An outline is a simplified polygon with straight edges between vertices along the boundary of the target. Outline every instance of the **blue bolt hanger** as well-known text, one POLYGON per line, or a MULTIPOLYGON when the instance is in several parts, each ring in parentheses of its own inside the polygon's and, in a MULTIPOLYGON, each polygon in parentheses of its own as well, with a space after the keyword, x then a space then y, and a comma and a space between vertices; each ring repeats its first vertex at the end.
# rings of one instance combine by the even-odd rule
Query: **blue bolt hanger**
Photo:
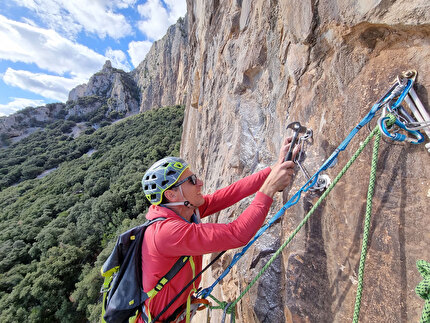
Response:
POLYGON ((207 298, 211 293, 215 286, 229 273, 232 268, 258 238, 275 222, 285 213, 287 209, 296 204, 300 199, 302 192, 306 192, 316 184, 320 173, 328 169, 336 160, 339 153, 345 149, 353 138, 363 126, 367 124, 373 119, 375 115, 384 105, 388 104, 398 97, 394 104, 390 106, 390 109, 395 110, 399 106, 406 96, 413 85, 416 76, 416 72, 412 75, 405 72, 402 81, 395 82, 379 101, 376 102, 368 113, 358 124, 335 150, 332 154, 323 164, 320 168, 287 202, 263 227, 261 227, 254 237, 247 245, 243 247, 241 251, 235 254, 230 264, 219 277, 215 280, 213 284, 207 288, 200 291, 197 295, 197 297, 207 298))

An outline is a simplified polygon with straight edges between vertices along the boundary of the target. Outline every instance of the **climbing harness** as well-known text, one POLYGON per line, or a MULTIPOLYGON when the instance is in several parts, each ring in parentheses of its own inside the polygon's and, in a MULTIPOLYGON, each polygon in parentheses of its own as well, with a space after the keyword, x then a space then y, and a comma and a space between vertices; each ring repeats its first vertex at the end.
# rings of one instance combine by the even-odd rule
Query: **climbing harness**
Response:
POLYGON ((420 323, 430 323, 430 263, 423 260, 418 260, 416 265, 417 265, 418 270, 423 277, 423 281, 419 283, 415 290, 418 295, 425 300, 425 304, 423 310, 421 318, 420 323))
POLYGON ((203 269, 196 275, 194 277, 169 303, 163 310, 158 313, 151 322, 151 323, 155 323, 170 307, 190 286, 210 267, 226 252, 222 251, 203 269))
MULTIPOLYGON (((198 293, 198 297, 215 299, 211 293, 216 285, 226 276, 237 262, 257 239, 275 222, 283 215, 288 208, 296 204, 300 199, 301 193, 313 190, 325 190, 319 199, 297 227, 235 301, 229 303, 216 301, 224 311, 224 315, 233 313, 236 305, 262 275, 299 231, 356 159, 374 136, 375 140, 372 162, 372 167, 369 185, 366 210, 365 231, 363 239, 359 270, 359 282, 354 313, 354 323, 357 322, 361 303, 362 283, 364 272, 364 262, 366 257, 371 211, 380 138, 382 134, 393 140, 402 141, 418 144, 424 142, 424 137, 418 129, 429 129, 430 117, 421 111, 419 118, 412 108, 411 110, 416 120, 411 117, 400 104, 404 101, 417 106, 421 103, 412 88, 417 74, 416 71, 409 71, 400 75, 391 87, 372 107, 368 114, 363 118, 316 172, 311 177, 302 164, 302 152, 295 160, 308 180, 269 221, 259 230, 250 242, 234 255, 231 262, 221 275, 216 279, 212 285, 198 293), (332 182, 326 178, 326 183, 319 183, 321 173, 336 164, 339 153, 344 150, 361 128, 369 123, 381 109, 383 111, 377 125, 360 146, 356 152, 332 182), (398 133, 401 129, 416 138, 413 139, 406 135, 398 133)), ((295 133, 291 146, 298 141, 300 145, 304 145, 306 141, 313 137, 310 128, 303 131, 303 127, 298 123, 291 126, 295 133), (305 133, 301 138, 297 137, 300 132, 305 133)), ((231 321, 234 322, 234 313, 231 321)), ((430 137, 430 132, 426 133, 430 137)), ((293 148, 289 147, 291 152, 293 148)))

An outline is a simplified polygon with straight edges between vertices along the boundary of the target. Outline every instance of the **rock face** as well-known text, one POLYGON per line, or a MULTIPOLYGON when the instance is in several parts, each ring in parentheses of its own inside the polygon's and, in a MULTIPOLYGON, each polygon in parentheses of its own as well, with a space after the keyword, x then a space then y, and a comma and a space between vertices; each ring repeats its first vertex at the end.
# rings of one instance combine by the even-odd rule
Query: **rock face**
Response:
MULTIPOLYGON (((68 104, 74 106, 74 111, 73 109, 68 113, 72 115, 79 113, 84 114, 90 112, 85 110, 78 103, 80 98, 91 97, 97 97, 102 98, 107 101, 108 110, 113 111, 122 112, 126 115, 134 114, 139 111, 139 106, 140 96, 139 91, 134 81, 129 74, 121 70, 112 68, 110 61, 106 61, 105 65, 103 66, 102 70, 92 76, 87 84, 80 85, 70 91, 69 96, 68 104)), ((94 105, 88 108, 94 110, 100 108, 100 106, 94 105)))
MULTIPOLYGON (((171 27, 165 37, 154 44, 147 57, 124 83, 124 75, 106 64, 100 73, 93 76, 88 84, 77 87, 70 93, 70 102, 78 102, 103 95, 120 111, 141 111, 160 106, 187 103, 181 152, 204 183, 208 193, 274 163, 288 124, 295 120, 314 130, 313 145, 306 149, 306 168, 313 173, 385 92, 399 73, 411 69, 419 70, 415 89, 429 111, 430 67, 430 3, 426 0, 330 0, 326 1, 308 0, 187 0, 188 16, 171 27), (136 87, 140 93, 138 97, 133 94, 136 87)), ((291 243, 237 306, 237 322, 350 322, 353 314, 371 155, 371 148, 367 147, 362 154, 291 243)), ((429 156, 424 147, 384 140, 380 150, 360 318, 360 322, 418 322, 424 302, 415 295, 414 290, 421 278, 415 266, 417 259, 430 260, 430 177, 429 156)), ((256 242, 215 290, 213 294, 224 301, 235 300, 300 222, 321 193, 307 194, 256 242)), ((364 127, 340 156, 337 165, 326 173, 333 179, 369 132, 364 127)), ((298 172, 293 184, 275 198, 269 218, 307 181, 298 172)), ((229 264, 234 253, 229 252, 204 275, 202 286, 208 287, 229 264)), ((230 222, 251 203, 249 198, 212 217, 210 221, 230 222)), ((213 322, 221 322, 221 312, 212 311, 213 322)), ((77 114, 84 108, 74 106, 77 114)), ((2 124, 12 125, 0 118, 2 124)))
MULTIPOLYGON (((182 149, 182 156, 191 162, 193 170, 204 180, 207 193, 275 162, 287 123, 298 121, 314 130, 314 144, 307 149, 306 167, 312 174, 318 168, 391 85, 398 73, 410 69, 418 70, 416 91, 429 111, 428 92, 430 88, 430 3, 425 0, 364 1, 340 0, 321 1, 275 0, 188 0, 189 75, 184 89, 187 93, 182 149)), ((237 305, 237 322, 350 322, 353 316, 371 153, 370 144, 309 221, 270 268, 237 305)), ((430 177, 429 156, 422 145, 416 146, 384 140, 381 145, 360 317, 360 322, 418 322, 424 302, 413 291, 421 278, 414 263, 419 259, 430 260, 430 177)), ((260 238, 215 290, 213 295, 227 301, 235 299, 300 222, 320 194, 306 195, 260 238)), ((369 132, 363 128, 339 158, 337 166, 328 171, 328 175, 333 179, 369 132)), ((275 199, 270 217, 305 183, 304 175, 297 173, 294 184, 275 199)), ((229 263, 233 254, 229 252, 204 277, 203 287, 208 287, 229 263)), ((216 215, 211 220, 223 223, 231 221, 249 204, 247 200, 216 215)), ((213 321, 220 322, 221 312, 212 311, 213 321)))
MULTIPOLYGON (((8 138, 13 138, 27 135, 33 132, 36 128, 40 127, 61 117, 61 112, 65 110, 65 103, 55 103, 35 108, 28 108, 24 109, 19 112, 9 116, 0 118, 0 135, 4 136, 8 138)), ((0 141, 0 147, 2 144, 0 141)))
POLYGON ((154 42, 146 57, 131 74, 137 85, 141 93, 140 110, 142 112, 152 108, 170 105, 184 104, 187 93, 188 70, 189 62, 188 58, 189 54, 189 50, 187 40, 187 24, 186 19, 180 18, 177 23, 169 28, 166 35, 161 40, 154 42))

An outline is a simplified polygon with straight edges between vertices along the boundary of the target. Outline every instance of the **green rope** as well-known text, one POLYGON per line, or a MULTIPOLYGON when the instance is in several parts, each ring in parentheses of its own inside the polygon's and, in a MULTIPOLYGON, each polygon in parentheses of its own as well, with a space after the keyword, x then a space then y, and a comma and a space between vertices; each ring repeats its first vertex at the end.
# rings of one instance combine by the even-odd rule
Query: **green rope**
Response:
POLYGON ((210 294, 209 297, 210 297, 219 305, 217 306, 208 305, 209 309, 222 309, 224 313, 225 314, 229 314, 231 315, 231 319, 230 323, 235 323, 235 306, 230 306, 233 304, 228 302, 222 301, 222 302, 217 299, 217 298, 210 294))
POLYGON ((215 297, 211 294, 208 296, 210 297, 219 305, 217 306, 211 306, 210 304, 209 308, 212 309, 220 309, 224 310, 227 306, 229 303, 224 301, 222 302, 220 301, 215 297))
POLYGON ((367 199, 366 212, 365 217, 365 221, 363 234, 362 249, 360 259, 358 278, 358 282, 354 313, 353 319, 353 323, 358 323, 361 302, 363 282, 365 262, 367 253, 368 239, 369 234, 370 224, 372 209, 372 202, 374 191, 376 176, 379 146, 380 146, 381 132, 378 130, 375 137, 371 168, 367 199))
POLYGON ((424 279, 418 285, 415 290, 418 295, 425 300, 425 303, 421 318, 420 323, 430 323, 430 263, 423 260, 417 260, 417 266, 418 270, 424 279))
MULTIPOLYGON (((339 173, 330 185, 322 195, 289 237, 273 255, 247 287, 243 291, 236 300, 231 303, 221 302, 211 295, 208 296, 212 297, 220 306, 210 308, 221 308, 227 313, 232 314, 232 322, 234 322, 234 317, 236 304, 237 304, 258 280, 281 253, 284 249, 307 222, 311 216, 358 157, 373 137, 375 137, 374 149, 372 159, 372 166, 368 191, 366 212, 365 231, 368 230, 363 235, 363 240, 362 253, 360 258, 359 281, 359 288, 357 288, 357 299, 354 312, 354 323, 357 316, 357 321, 360 307, 362 290, 362 281, 364 273, 364 264, 367 250, 368 232, 370 225, 370 217, 372 206, 372 200, 374 189, 376 174, 377 159, 381 135, 379 127, 377 126, 372 131, 339 173)), ((389 120, 386 125, 389 126, 393 124, 395 120, 395 116, 388 114, 389 120)), ((427 308, 427 301, 426 303, 425 313, 430 312, 430 308, 427 308)), ((430 323, 427 317, 427 321, 423 321, 419 323, 430 323)))
POLYGON ((234 308, 241 299, 257 281, 274 261, 299 231, 306 223, 317 208, 331 191, 337 183, 346 172, 361 153, 365 147, 376 133, 380 133, 379 131, 379 127, 375 127, 375 128, 364 141, 360 146, 355 153, 340 172, 312 208, 307 214, 294 231, 275 253, 257 275, 245 289, 233 303, 229 306, 234 308))

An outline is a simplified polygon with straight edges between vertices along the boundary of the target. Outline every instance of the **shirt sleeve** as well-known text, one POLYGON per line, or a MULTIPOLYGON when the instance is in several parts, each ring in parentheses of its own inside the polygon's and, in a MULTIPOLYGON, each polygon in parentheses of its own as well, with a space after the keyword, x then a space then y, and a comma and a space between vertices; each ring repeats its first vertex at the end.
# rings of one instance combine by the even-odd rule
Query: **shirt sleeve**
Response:
POLYGON ((220 211, 255 193, 260 189, 271 170, 268 166, 267 168, 244 178, 226 187, 216 191, 212 194, 204 196, 205 202, 199 209, 200 215, 202 218, 220 211))
POLYGON ((160 228, 155 236, 155 244, 159 253, 167 257, 175 257, 183 255, 188 255, 192 256, 221 251, 240 247, 245 245, 256 233, 263 223, 273 201, 270 197, 259 191, 253 201, 237 219, 228 224, 210 223, 203 223, 197 224, 175 219, 164 221, 160 224, 160 228))

